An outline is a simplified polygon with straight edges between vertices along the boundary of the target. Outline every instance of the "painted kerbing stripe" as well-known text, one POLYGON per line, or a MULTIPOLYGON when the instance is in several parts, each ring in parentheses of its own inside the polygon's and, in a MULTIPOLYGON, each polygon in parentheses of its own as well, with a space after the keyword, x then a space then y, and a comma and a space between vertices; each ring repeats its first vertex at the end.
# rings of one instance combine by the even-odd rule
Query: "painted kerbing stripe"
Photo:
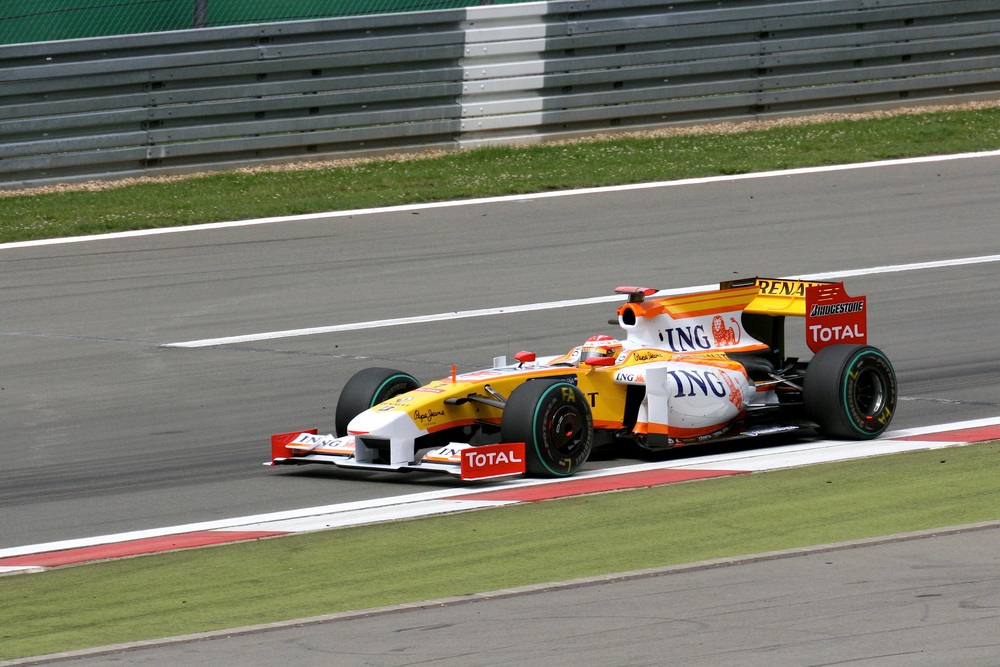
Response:
POLYGON ((205 531, 197 533, 185 533, 141 540, 104 544, 61 551, 39 553, 0 559, 0 567, 52 567, 76 563, 125 557, 166 551, 200 547, 239 541, 258 539, 286 534, 281 532, 245 530, 229 532, 215 531, 205 531))
POLYGON ((962 429, 940 433, 935 433, 920 435, 905 436, 894 438, 896 440, 915 442, 947 442, 951 441, 968 442, 977 442, 993 440, 1000 440, 1000 424, 993 424, 962 429))
POLYGON ((900 430, 885 434, 884 438, 891 439, 909 439, 913 440, 924 439, 917 436, 923 436, 939 434, 946 434, 996 426, 1000 426, 1000 416, 969 420, 900 430))
MULTIPOLYGON (((621 303, 622 295, 604 296, 461 311, 324 326, 247 334, 242 335, 167 343, 161 346, 171 348, 199 348, 295 337, 409 325, 565 308, 606 303, 621 303)), ((886 265, 866 268, 793 276, 787 278, 794 280, 839 280, 844 278, 900 272, 916 271, 1000 262, 1000 254, 895 265, 886 265)), ((662 290, 652 298, 690 294, 718 289, 718 284, 712 284, 662 290)))
POLYGON ((274 512, 263 514, 127 532, 97 537, 71 539, 19 547, 0 548, 0 559, 27 554, 82 548, 99 544, 142 540, 184 533, 223 530, 240 530, 251 524, 262 524, 306 517, 324 517, 334 514, 395 507, 407 503, 415 503, 427 500, 447 498, 456 494, 452 488, 433 491, 307 508, 274 512))
POLYGON ((0 575, 42 570, 49 566, 99 559, 197 546, 196 541, 208 539, 218 543, 364 524, 605 491, 800 466, 915 450, 933 449, 1000 438, 1000 416, 896 431, 877 441, 821 441, 701 457, 690 460, 585 471, 570 479, 546 480, 515 480, 500 482, 483 489, 451 489, 238 518, 92 538, 0 549, 0 575), (146 548, 156 544, 162 545, 158 550, 146 548))
MULTIPOLYGON (((746 474, 745 470, 731 470, 677 469, 647 470, 606 477, 596 477, 573 478, 554 484, 489 491, 468 497, 483 500, 506 501, 520 503, 564 498, 593 493, 642 488, 723 476, 746 474)), ((460 500, 466 496, 457 496, 460 500)))
POLYGON ((167 234, 213 230, 324 219, 427 210, 472 205, 526 201, 573 196, 747 180, 834 172, 883 167, 899 166, 1000 156, 1000 150, 920 157, 838 165, 833 165, 741 174, 693 178, 669 181, 598 187, 448 201, 297 215, 268 217, 255 219, 201 224, 195 225, 82 236, 5 243, 0 245, 0 250, 122 239, 167 234))

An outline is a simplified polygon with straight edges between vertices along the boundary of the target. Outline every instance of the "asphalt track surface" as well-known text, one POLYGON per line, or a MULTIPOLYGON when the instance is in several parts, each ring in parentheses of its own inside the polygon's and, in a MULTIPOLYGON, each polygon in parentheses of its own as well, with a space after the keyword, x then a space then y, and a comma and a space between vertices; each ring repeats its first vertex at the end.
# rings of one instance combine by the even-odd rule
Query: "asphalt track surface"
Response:
MULTIPOLYGON (((606 295, 620 283, 665 288, 707 284, 738 276, 814 274, 982 256, 1000 251, 1000 226, 997 222, 1000 157, 984 158, 423 210, 403 211, 62 245, 0 249, 0 336, 4 343, 0 456, 0 548, 409 493, 456 484, 440 478, 301 469, 264 469, 268 434, 313 426, 330 429, 338 390, 352 373, 371 364, 399 367, 425 379, 445 376, 453 362, 461 371, 487 366, 494 356, 526 349, 561 352, 594 333, 615 333, 606 323, 613 303, 188 349, 164 346, 174 342, 606 295)), ((869 296, 871 342, 883 348, 896 365, 902 398, 893 429, 993 416, 1000 412, 996 262, 850 277, 847 291, 869 296)), ((611 466, 635 460, 601 459, 592 465, 611 466)))

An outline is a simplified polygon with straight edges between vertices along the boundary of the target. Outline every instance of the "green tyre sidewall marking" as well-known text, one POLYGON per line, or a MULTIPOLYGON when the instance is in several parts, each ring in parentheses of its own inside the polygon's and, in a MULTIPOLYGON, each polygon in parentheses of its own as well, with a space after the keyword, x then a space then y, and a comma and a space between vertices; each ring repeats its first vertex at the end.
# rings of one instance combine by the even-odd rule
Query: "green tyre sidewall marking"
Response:
POLYGON ((859 426, 859 420, 853 415, 855 403, 851 394, 852 385, 850 381, 851 373, 857 363, 865 357, 874 357, 879 360, 887 371, 890 385, 883 388, 886 395, 884 398, 881 412, 888 408, 895 411, 896 379, 892 364, 882 352, 876 348, 866 346, 859 349, 855 353, 844 366, 844 370, 840 382, 840 396, 842 405, 847 414, 849 426, 860 435, 868 438, 880 436, 888 427, 888 422, 883 425, 879 429, 867 430, 859 426))
MULTIPOLYGON (((535 407, 531 425, 533 436, 531 446, 534 451, 536 459, 549 473, 556 477, 567 477, 572 475, 585 463, 586 459, 574 468, 572 464, 565 469, 554 469, 547 458, 539 448, 539 442, 544 443, 546 429, 540 420, 548 406, 548 399, 553 391, 561 391, 567 387, 576 394, 577 400, 583 401, 584 397, 575 385, 565 382, 557 382, 548 386, 542 393, 535 407)), ((592 418, 585 420, 592 425, 592 418)), ((589 412, 584 416, 589 416, 589 412)))
POLYGON ((384 397, 381 396, 384 390, 394 382, 398 380, 408 380, 419 386, 419 384, 413 377, 408 374, 402 372, 388 378, 381 384, 379 386, 372 397, 371 401, 370 408, 396 395, 400 392, 390 394, 384 397))
POLYGON ((822 348, 809 363, 803 385, 803 401, 805 414, 818 425, 820 433, 827 437, 845 439, 875 439, 888 428, 898 399, 896 374, 887 356, 879 349, 868 345, 854 344, 837 344, 822 348), (882 409, 874 414, 874 428, 868 428, 872 423, 864 418, 875 405, 871 398, 877 398, 877 384, 881 385, 882 409))

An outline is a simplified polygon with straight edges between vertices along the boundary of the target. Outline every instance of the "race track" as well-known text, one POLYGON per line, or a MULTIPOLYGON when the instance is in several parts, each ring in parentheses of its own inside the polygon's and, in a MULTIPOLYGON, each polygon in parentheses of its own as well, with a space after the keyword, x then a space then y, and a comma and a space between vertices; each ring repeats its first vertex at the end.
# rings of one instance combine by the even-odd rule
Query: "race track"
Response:
MULTIPOLYGON (((531 348, 541 353, 565 350, 594 333, 615 331, 606 324, 613 302, 443 321, 381 326, 201 347, 170 347, 180 342, 605 296, 622 283, 668 288, 703 285, 738 276, 816 274, 859 270, 864 274, 847 279, 848 291, 869 297, 871 342, 883 348, 896 365, 902 399, 893 429, 1000 415, 997 297, 1000 261, 950 266, 947 261, 1000 253, 1000 227, 996 220, 1000 157, 994 157, 380 213, 76 243, 0 248, 3 360, 0 456, 0 548, 408 493, 455 484, 441 478, 265 468, 268 434, 312 426, 331 429, 338 390, 352 373, 370 364, 400 367, 424 379, 445 376, 454 362, 464 371, 488 365, 494 356, 531 348), (882 273, 864 269, 937 261, 943 266, 882 273)), ((600 460, 597 467, 633 462, 600 460)))

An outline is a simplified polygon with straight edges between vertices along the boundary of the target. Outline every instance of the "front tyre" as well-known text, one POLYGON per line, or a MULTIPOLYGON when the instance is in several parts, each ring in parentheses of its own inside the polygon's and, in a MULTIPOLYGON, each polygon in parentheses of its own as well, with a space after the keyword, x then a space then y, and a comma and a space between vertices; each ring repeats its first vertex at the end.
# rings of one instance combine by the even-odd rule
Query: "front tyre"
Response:
POLYGON ((875 347, 860 345, 831 345, 819 351, 809 363, 803 386, 803 399, 807 415, 818 424, 821 432, 830 437, 853 439, 870 439, 878 437, 887 429, 896 408, 897 398, 897 387, 894 369, 885 354, 875 347))
POLYGON ((354 417, 378 404, 395 396, 418 388, 420 384, 414 377, 407 373, 393 369, 375 367, 364 369, 352 376, 344 386, 336 407, 335 420, 336 436, 347 436, 347 426, 354 417))
POLYGON ((501 423, 501 438, 503 442, 524 442, 526 453, 526 471, 528 475, 538 477, 566 477, 572 475, 587 461, 593 447, 594 435, 593 420, 590 408, 583 393, 573 384, 563 381, 534 380, 517 387, 506 402, 501 423))

